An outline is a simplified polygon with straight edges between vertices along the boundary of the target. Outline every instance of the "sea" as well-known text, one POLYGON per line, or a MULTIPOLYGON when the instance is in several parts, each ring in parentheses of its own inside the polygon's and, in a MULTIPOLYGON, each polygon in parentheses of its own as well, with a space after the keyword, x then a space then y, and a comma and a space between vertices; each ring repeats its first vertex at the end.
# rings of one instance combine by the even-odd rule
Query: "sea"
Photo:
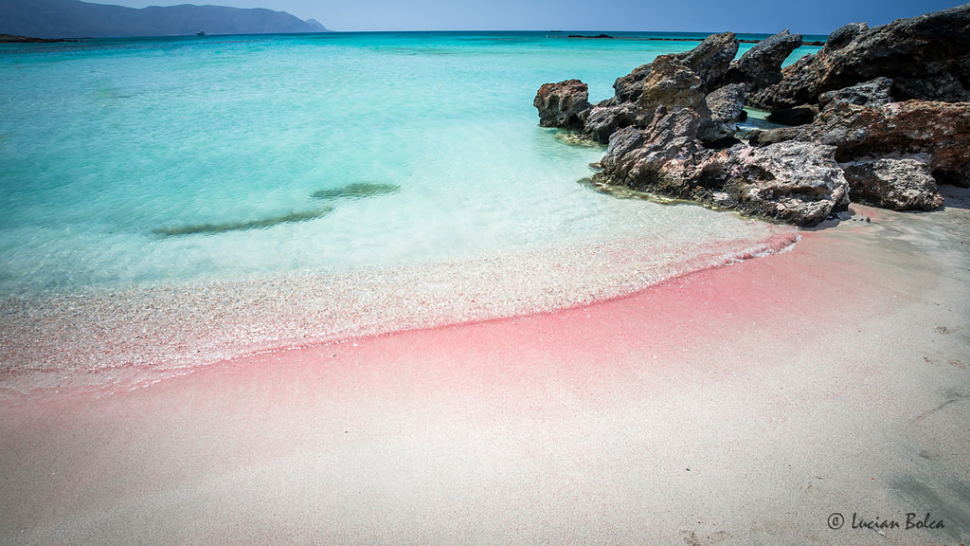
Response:
MULTIPOLYGON (((89 374, 132 368, 179 370, 255 352, 350 341, 365 336, 575 307, 629 294, 676 276, 788 248, 797 236, 793 229, 694 206, 606 195, 585 184, 606 147, 580 143, 560 130, 540 128, 532 100, 541 84, 576 78, 588 83, 592 102, 611 97, 613 80, 661 54, 691 50, 703 34, 619 33, 612 39, 569 38, 566 32, 423 32, 92 39, 66 43, 0 45, 0 370, 7 385, 29 372, 89 374)), ((803 46, 787 62, 820 48, 803 46)))

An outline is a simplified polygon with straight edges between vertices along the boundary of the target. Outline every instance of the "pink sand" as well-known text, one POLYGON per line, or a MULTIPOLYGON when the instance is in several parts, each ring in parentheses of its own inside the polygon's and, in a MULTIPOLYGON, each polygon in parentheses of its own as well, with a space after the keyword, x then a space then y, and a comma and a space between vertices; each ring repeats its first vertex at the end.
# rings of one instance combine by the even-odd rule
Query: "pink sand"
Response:
POLYGON ((565 311, 395 334, 304 349, 263 354, 200 368, 193 373, 110 395, 83 390, 10 398, 0 409, 0 544, 962 544, 970 538, 970 312, 967 227, 970 220, 965 205, 934 215, 903 215, 882 211, 872 223, 857 221, 873 211, 861 207, 853 221, 805 235, 793 251, 691 275, 628 297, 565 311), (852 529, 852 520, 905 520, 909 512, 945 522, 940 529, 852 529), (829 527, 836 512, 848 520, 840 530, 829 527))

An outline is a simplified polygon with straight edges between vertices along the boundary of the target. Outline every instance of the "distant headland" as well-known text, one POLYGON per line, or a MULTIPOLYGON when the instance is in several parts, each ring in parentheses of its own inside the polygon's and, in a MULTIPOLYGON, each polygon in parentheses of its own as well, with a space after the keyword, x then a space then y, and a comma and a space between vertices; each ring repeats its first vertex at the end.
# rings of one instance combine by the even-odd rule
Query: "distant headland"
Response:
POLYGON ((75 42, 78 40, 66 39, 48 39, 25 36, 6 34, 0 34, 0 43, 52 43, 75 42))
POLYGON ((38 39, 56 39, 96 37, 182 36, 232 34, 314 33, 329 31, 313 18, 305 21, 285 12, 262 9, 245 9, 217 6, 182 5, 167 7, 152 6, 140 9, 70 0, 0 0, 0 30, 5 42, 31 43, 30 37, 38 39))

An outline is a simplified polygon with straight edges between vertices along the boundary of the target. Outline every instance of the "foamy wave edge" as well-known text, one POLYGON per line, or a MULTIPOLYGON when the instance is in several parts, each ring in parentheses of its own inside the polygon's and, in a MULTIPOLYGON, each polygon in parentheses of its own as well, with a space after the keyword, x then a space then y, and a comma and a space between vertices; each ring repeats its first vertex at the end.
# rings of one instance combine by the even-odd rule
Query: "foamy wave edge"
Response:
POLYGON ((198 367, 277 351, 289 351, 412 330, 431 329, 576 308, 625 297, 685 275, 791 250, 801 237, 794 228, 765 225, 763 237, 689 245, 670 245, 635 238, 559 248, 526 249, 502 255, 418 266, 377 269, 324 275, 306 273, 272 277, 134 289, 119 292, 101 291, 36 298, 9 298, 0 302, 0 401, 38 393, 56 393, 65 389, 92 391, 97 396, 149 386, 161 380, 189 373, 198 367))

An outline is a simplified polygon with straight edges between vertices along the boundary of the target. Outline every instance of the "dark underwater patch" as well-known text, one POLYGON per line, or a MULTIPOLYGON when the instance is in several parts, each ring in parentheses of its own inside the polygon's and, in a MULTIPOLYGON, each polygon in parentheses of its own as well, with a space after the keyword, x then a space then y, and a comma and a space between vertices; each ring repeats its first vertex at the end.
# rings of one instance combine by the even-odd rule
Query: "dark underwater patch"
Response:
POLYGON ((253 220, 236 222, 195 224, 175 227, 154 229, 153 233, 164 236, 178 236, 200 234, 217 234, 232 231, 237 231, 253 229, 263 229, 286 223, 302 222, 319 218, 333 211, 332 207, 323 207, 323 208, 307 211, 294 212, 283 215, 253 220))
POLYGON ((371 183, 364 182, 362 183, 353 183, 339 188, 320 190, 311 194, 312 198, 326 200, 351 199, 360 199, 399 192, 400 186, 391 184, 371 183))

